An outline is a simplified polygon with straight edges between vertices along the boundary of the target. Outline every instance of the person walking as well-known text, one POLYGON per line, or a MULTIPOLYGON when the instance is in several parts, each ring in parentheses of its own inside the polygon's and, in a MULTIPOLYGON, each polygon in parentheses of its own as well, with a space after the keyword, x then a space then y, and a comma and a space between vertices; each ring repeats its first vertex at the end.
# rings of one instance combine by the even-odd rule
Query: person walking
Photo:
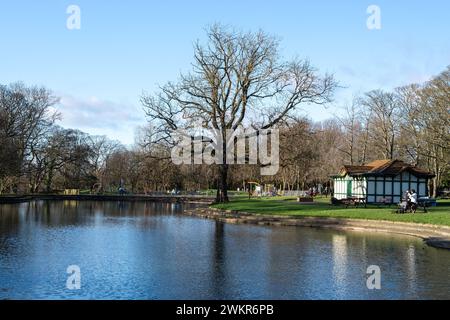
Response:
POLYGON ((416 191, 413 189, 410 194, 409 196, 410 200, 410 204, 411 212, 414 213, 416 212, 418 204, 418 200, 416 191))

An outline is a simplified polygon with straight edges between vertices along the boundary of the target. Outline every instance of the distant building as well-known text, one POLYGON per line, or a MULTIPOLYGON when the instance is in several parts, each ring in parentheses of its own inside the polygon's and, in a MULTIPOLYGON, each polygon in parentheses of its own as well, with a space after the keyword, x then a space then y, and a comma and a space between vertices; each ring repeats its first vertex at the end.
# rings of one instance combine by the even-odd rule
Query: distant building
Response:
POLYGON ((341 199, 352 197, 364 198, 367 203, 383 202, 388 203, 399 203, 406 190, 415 190, 420 198, 428 195, 428 180, 435 176, 427 171, 398 160, 377 160, 362 166, 344 165, 337 175, 332 176, 334 184, 334 198, 341 199))

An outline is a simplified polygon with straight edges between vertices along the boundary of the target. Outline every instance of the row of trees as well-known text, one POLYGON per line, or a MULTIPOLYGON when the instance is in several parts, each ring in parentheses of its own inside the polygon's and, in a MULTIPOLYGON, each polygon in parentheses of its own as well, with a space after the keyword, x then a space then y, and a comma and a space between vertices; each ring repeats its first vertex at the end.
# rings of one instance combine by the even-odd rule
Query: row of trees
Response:
POLYGON ((401 159, 409 163, 423 167, 436 175, 431 186, 432 195, 436 195, 438 186, 448 185, 450 166, 450 65, 443 72, 424 84, 413 84, 398 88, 391 92, 377 90, 369 92, 360 97, 354 99, 353 104, 346 108, 347 113, 345 117, 339 119, 343 130, 343 144, 339 149, 344 155, 343 162, 350 164, 362 164, 375 158, 384 159, 401 159))
POLYGON ((336 170, 336 163, 362 164, 372 159, 403 159, 416 165, 423 165, 436 175, 432 188, 434 196, 438 186, 442 184, 449 171, 449 68, 429 82, 422 85, 413 84, 390 92, 379 90, 372 91, 356 99, 347 109, 347 116, 340 119, 338 123, 331 121, 320 124, 313 124, 303 119, 294 119, 296 112, 302 106, 312 107, 330 103, 337 84, 332 75, 322 75, 306 60, 296 59, 284 62, 279 56, 279 41, 261 31, 257 33, 244 33, 215 24, 207 32, 208 43, 204 44, 197 43, 194 48, 193 71, 182 75, 178 81, 166 84, 155 94, 142 96, 142 101, 152 126, 148 142, 167 148, 176 143, 170 133, 181 128, 195 135, 195 128, 201 127, 222 134, 222 145, 216 147, 224 160, 216 166, 217 178, 217 202, 226 202, 230 169, 225 150, 235 141, 227 141, 226 131, 244 125, 257 129, 278 128, 284 132, 284 142, 281 153, 282 161, 280 174, 269 179, 278 182, 284 187, 288 184, 302 186, 312 180, 325 181, 329 173, 336 170))
POLYGON ((68 189, 82 189, 94 192, 116 192, 121 185, 133 192, 163 191, 175 188, 197 189, 212 186, 207 184, 212 178, 206 174, 209 169, 191 168, 181 168, 174 165, 168 159, 162 160, 150 156, 146 147, 137 143, 135 148, 127 149, 117 141, 113 141, 104 136, 92 136, 78 130, 63 128, 57 125, 59 114, 55 111, 59 100, 48 89, 40 87, 28 87, 21 83, 0 86, 0 194, 11 193, 23 193, 52 192, 68 189))
MULTIPOLYGON (((51 110, 57 100, 45 89, 29 88, 15 84, 1 87, 1 112, 0 191, 4 193, 21 192, 52 192, 66 188, 87 189, 93 192, 116 192, 120 185, 135 193, 173 190, 196 190, 217 188, 218 182, 218 167, 209 165, 174 165, 169 157, 170 147, 146 144, 144 139, 140 138, 132 149, 127 149, 117 142, 102 136, 92 136, 77 130, 61 128, 54 124, 59 116, 51 110), (41 100, 36 100, 20 92, 41 92, 41 100)), ((292 118, 280 125, 280 171, 274 176, 261 176, 259 165, 230 165, 228 180, 229 189, 243 188, 246 181, 257 181, 276 184, 279 189, 305 189, 312 185, 327 182, 329 175, 337 172, 342 164, 362 164, 379 158, 398 158, 423 167, 437 174, 433 186, 444 186, 449 184, 449 125, 448 106, 443 103, 438 107, 430 107, 429 103, 435 104, 442 96, 431 89, 441 90, 439 85, 443 78, 448 76, 448 70, 422 86, 413 85, 399 89, 394 94, 377 91, 368 93, 357 99, 350 107, 346 116, 316 123, 304 118, 292 118), (387 106, 386 101, 394 103, 394 113, 390 108, 378 109, 379 106, 387 106)))
POLYGON ((6 86, 0 86, 0 193, 29 192, 33 193, 42 191, 51 192, 56 189, 77 188, 90 188, 96 183, 103 185, 107 161, 110 155, 121 146, 117 143, 109 140, 105 137, 90 136, 78 130, 60 128, 55 123, 59 118, 59 114, 55 111, 58 100, 48 89, 37 87, 28 87, 20 83, 16 83, 6 86))
POLYGON ((426 83, 409 85, 390 92, 375 90, 355 98, 352 104, 346 107, 346 115, 316 124, 309 119, 296 117, 296 110, 303 105, 310 107, 330 103, 337 84, 331 75, 321 75, 305 60, 284 61, 280 59, 277 39, 264 33, 244 33, 215 25, 208 30, 208 43, 195 45, 193 71, 184 75, 176 82, 167 83, 156 93, 142 95, 142 103, 148 115, 148 126, 140 129, 134 147, 128 148, 103 136, 92 136, 77 130, 62 128, 56 125, 59 118, 57 111, 58 100, 47 88, 29 87, 19 83, 0 87, 0 193, 29 192, 52 192, 63 189, 86 189, 96 192, 116 191, 121 186, 133 192, 167 191, 175 188, 184 190, 217 189, 217 201, 228 201, 227 189, 243 188, 246 181, 257 181, 277 184, 280 189, 304 189, 312 185, 329 181, 329 175, 336 173, 342 164, 362 164, 375 159, 401 159, 427 169, 436 175, 431 188, 434 196, 439 186, 448 185, 449 178, 450 96, 450 67, 426 83), (260 164, 235 165, 228 163, 224 151, 222 164, 212 165, 174 164, 169 155, 175 142, 171 134, 173 130, 184 129, 193 133, 199 126, 223 134, 222 151, 231 142, 226 140, 225 131, 242 125, 257 129, 276 128, 280 130, 280 169, 275 176, 260 176, 260 164))

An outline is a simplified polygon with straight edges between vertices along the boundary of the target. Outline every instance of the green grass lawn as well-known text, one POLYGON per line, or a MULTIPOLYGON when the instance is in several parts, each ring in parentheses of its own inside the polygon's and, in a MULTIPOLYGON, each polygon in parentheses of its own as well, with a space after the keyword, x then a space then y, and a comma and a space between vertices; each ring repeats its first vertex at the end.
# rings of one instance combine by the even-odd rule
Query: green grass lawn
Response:
POLYGON ((299 216, 329 217, 362 219, 383 220, 409 222, 442 225, 446 225, 450 226, 450 200, 438 200, 438 205, 435 207, 429 207, 426 214, 419 208, 415 214, 408 213, 404 214, 395 214, 396 205, 386 206, 380 206, 368 205, 367 208, 361 207, 353 207, 337 206, 329 204, 331 198, 315 198, 315 204, 300 204, 296 202, 294 197, 278 197, 254 199, 249 199, 241 196, 232 198, 230 202, 226 204, 216 204, 211 206, 217 208, 249 212, 257 214, 265 214, 299 216))

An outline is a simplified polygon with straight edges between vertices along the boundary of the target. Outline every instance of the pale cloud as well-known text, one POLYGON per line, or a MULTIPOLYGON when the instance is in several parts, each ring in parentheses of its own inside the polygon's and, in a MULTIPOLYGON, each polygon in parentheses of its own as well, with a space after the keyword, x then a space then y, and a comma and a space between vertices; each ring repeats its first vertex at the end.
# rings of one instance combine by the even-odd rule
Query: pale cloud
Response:
POLYGON ((64 127, 78 129, 91 134, 98 135, 106 135, 110 138, 119 140, 125 144, 132 144, 136 127, 145 123, 145 116, 140 106, 126 102, 115 102, 103 99, 93 96, 86 98, 77 98, 70 95, 60 95, 60 102, 56 109, 61 115, 61 120, 59 124, 64 127))

